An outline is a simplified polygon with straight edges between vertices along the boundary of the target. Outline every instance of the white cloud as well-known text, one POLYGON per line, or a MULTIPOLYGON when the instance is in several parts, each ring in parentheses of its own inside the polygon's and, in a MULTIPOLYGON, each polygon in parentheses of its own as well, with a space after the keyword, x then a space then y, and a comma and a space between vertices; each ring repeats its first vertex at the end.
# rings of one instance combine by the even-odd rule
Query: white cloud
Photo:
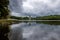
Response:
POLYGON ((33 9, 33 6, 31 5, 27 2, 23 2, 23 8, 33 9))
POLYGON ((59 7, 60 0, 27 0, 27 1, 25 1, 25 3, 22 4, 25 5, 24 7, 25 12, 28 12, 28 13, 30 12, 34 14, 39 15, 40 14, 40 15, 50 15, 51 14, 53 15, 53 14, 56 14, 56 13, 59 14, 59 11, 58 10, 60 10, 58 7, 59 7), (26 6, 27 3, 29 7, 26 6), (31 6, 33 7, 33 9, 30 7, 31 6), (26 10, 29 10, 29 11, 26 10), (30 8, 30 9, 29 8, 30 8), (58 9, 57 8, 58 8, 58 9))
POLYGON ((31 14, 36 15, 40 15, 38 16, 43 15, 48 15, 53 14, 51 15, 56 14, 60 14, 60 0, 22 0, 24 1, 20 0, 22 1, 18 0, 10 0, 11 2, 10 6, 11 4, 11 10, 14 12, 18 12, 17 14, 15 13, 11 13, 14 15, 18 15, 16 16, 20 15, 23 16, 21 15, 25 15, 27 14, 22 14, 25 13, 25 12, 28 13, 27 15, 33 15, 31 14), (22 8, 22 4, 23 2, 23 6, 22 8), (22 13, 20 12, 24 12, 22 13), (22 10, 22 9, 23 9, 24 10, 22 10))

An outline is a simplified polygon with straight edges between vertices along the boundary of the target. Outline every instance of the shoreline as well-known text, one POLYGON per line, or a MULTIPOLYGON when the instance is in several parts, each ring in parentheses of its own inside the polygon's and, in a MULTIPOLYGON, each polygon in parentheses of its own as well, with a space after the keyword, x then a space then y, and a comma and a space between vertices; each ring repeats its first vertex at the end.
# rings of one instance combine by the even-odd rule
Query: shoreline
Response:
POLYGON ((13 19, 15 20, 11 19, 2 19, 1 18, 0 23, 7 23, 11 24, 9 23, 14 23, 26 21, 60 21, 60 20, 21 20, 13 19))
POLYGON ((60 20, 24 20, 12 19, 8 19, 6 20, 18 21, 60 21, 60 20))

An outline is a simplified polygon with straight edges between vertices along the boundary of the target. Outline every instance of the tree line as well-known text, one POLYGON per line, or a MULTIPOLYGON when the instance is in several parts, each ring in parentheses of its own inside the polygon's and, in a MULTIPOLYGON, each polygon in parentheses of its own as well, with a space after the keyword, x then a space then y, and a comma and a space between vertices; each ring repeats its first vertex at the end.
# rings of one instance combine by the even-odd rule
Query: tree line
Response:
POLYGON ((8 6, 9 4, 9 0, 0 0, 0 19, 4 19, 8 18, 9 12, 8 6))
MULTIPOLYGON (((35 17, 31 17, 31 20, 60 20, 60 15, 50 15, 48 16, 43 16, 35 17)), ((9 18, 13 19, 24 20, 29 20, 29 17, 22 17, 12 16, 9 18)))

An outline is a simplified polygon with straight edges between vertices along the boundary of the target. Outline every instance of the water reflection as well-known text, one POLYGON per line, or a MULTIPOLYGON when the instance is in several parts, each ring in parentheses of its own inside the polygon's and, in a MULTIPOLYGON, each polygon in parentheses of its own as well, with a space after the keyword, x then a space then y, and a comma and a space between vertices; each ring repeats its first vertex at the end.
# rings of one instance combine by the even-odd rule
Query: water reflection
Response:
POLYGON ((22 23, 11 25, 10 40, 21 40, 19 39, 24 40, 60 40, 60 25, 57 25, 53 24, 53 23, 52 21, 52 25, 48 23, 48 24, 43 23, 39 22, 40 23, 34 22, 25 22, 27 23, 23 22, 22 23))
POLYGON ((60 21, 36 21, 36 23, 48 24, 51 25, 60 25, 60 21))
POLYGON ((8 34, 10 30, 9 29, 9 25, 7 24, 0 24, 0 40, 10 40, 8 38, 8 34))
POLYGON ((11 28, 9 24, 5 23, 2 24, 1 22, 0 27, 0 40, 22 40, 22 28, 19 27, 21 26, 15 27, 19 24, 15 25, 13 25, 15 26, 11 28))
POLYGON ((9 39, 12 40, 23 40, 22 37, 22 28, 20 28, 20 26, 18 24, 16 25, 17 24, 13 25, 14 27, 11 26, 10 34, 9 35, 9 39))

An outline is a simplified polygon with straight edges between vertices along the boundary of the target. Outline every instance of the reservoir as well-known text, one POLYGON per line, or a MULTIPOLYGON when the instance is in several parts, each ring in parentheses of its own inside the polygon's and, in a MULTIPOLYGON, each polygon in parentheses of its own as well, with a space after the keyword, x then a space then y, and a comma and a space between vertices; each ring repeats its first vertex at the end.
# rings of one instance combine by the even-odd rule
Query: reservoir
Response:
POLYGON ((52 22, 54 21, 50 22, 52 21, 48 22, 41 22, 37 21, 39 22, 21 22, 17 24, 14 24, 10 25, 10 31, 9 36, 9 40, 60 40, 60 22, 54 22, 56 21, 52 22))

